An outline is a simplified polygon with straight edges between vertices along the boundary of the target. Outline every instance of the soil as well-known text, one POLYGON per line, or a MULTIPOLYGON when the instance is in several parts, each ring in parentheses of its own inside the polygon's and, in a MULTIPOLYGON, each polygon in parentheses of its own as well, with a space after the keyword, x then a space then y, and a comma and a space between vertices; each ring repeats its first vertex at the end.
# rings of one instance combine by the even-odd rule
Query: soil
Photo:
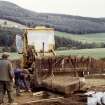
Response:
MULTIPOLYGON (((80 95, 74 94, 70 96, 65 97, 64 95, 60 95, 53 93, 48 92, 44 92, 44 94, 42 94, 43 92, 41 94, 37 95, 33 95, 33 93, 29 92, 23 92, 22 91, 21 96, 15 96, 15 102, 19 103, 17 104, 20 105, 86 105, 86 97, 82 96, 81 97, 82 92, 80 95), (57 98, 54 100, 52 100, 52 98, 57 98), (61 99, 58 98, 60 97, 61 99), (43 101, 40 101, 41 100, 43 101)), ((87 79, 86 80, 86 89, 87 87, 89 92, 91 90, 100 91, 105 91, 105 80, 103 79, 99 79, 99 78, 97 79, 89 78, 87 79)))
POLYGON ((86 99, 84 102, 83 98, 80 98, 79 96, 75 96, 65 97, 67 98, 57 96, 56 98, 52 98, 46 99, 41 96, 32 96, 28 94, 27 93, 27 97, 26 94, 23 94, 25 95, 16 99, 16 102, 20 104, 18 105, 85 105, 86 101, 86 99))
POLYGON ((38 95, 34 96, 33 93, 30 93, 25 92, 21 93, 21 96, 16 96, 15 101, 17 103, 19 104, 17 105, 84 105, 84 101, 81 97, 80 99, 80 96, 76 95, 64 97, 63 95, 53 94, 55 93, 46 92, 43 94, 38 95))
POLYGON ((103 78, 89 78, 87 79, 86 80, 86 86, 88 89, 89 92, 91 90, 96 91, 104 91, 105 93, 105 79, 103 78))

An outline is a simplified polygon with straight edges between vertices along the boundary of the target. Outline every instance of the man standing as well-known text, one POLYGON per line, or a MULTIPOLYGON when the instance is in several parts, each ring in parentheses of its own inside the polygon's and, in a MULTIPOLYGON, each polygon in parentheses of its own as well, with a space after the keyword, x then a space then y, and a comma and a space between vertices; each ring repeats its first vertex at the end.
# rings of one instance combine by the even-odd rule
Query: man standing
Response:
POLYGON ((11 105, 12 104, 14 100, 13 97, 13 78, 14 78, 12 66, 11 62, 8 60, 9 55, 5 53, 2 55, 2 59, 0 61, 0 105, 2 105, 4 96, 6 91, 8 95, 8 101, 11 105))

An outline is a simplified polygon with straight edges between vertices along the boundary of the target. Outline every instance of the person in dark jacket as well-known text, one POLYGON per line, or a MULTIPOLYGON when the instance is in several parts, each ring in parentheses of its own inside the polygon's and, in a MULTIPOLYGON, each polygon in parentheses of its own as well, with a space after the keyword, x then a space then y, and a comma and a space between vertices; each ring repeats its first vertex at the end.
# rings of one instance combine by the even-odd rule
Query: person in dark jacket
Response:
POLYGON ((28 75, 29 74, 27 70, 25 70, 21 69, 21 66, 19 65, 18 64, 14 71, 15 76, 15 80, 16 92, 17 97, 18 96, 22 95, 20 93, 20 89, 22 89, 26 91, 30 91, 29 79, 28 81, 29 78, 28 75))
POLYGON ((21 78, 21 74, 22 70, 17 66, 14 71, 15 79, 16 92, 16 95, 19 96, 20 96, 20 86, 21 78))
POLYGON ((8 102, 12 104, 14 102, 13 93, 13 84, 14 74, 12 66, 12 64, 8 59, 8 57, 9 55, 5 53, 2 55, 2 59, 0 61, 0 105, 3 103, 3 99, 6 91, 8 95, 8 102))
POLYGON ((21 82, 23 85, 24 90, 28 92, 30 92, 30 85, 29 81, 30 77, 29 76, 29 72, 28 71, 24 69, 23 71, 22 69, 21 76, 21 82))

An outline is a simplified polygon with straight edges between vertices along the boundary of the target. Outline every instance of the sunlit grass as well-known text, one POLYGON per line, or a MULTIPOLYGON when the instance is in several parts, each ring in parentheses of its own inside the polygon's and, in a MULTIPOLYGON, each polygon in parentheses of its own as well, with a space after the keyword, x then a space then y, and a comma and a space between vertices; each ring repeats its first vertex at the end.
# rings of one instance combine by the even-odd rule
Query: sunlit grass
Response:
POLYGON ((105 33, 101 33, 91 34, 84 34, 80 35, 76 34, 72 34, 63 32, 60 32, 56 31, 55 34, 56 36, 63 37, 69 39, 76 40, 74 41, 79 41, 85 43, 105 43, 105 33))
POLYGON ((95 49, 86 49, 74 50, 70 50, 60 51, 56 51, 57 55, 70 55, 83 56, 88 57, 88 56, 96 58, 96 59, 105 58, 105 48, 97 48, 95 49))
MULTIPOLYGON (((105 58, 105 48, 98 48, 94 49, 87 49, 73 50, 69 50, 59 51, 55 51, 56 55, 59 56, 65 55, 66 56, 72 55, 81 56, 88 57, 88 56, 96 58, 96 59, 105 58)), ((9 59, 13 60, 16 59, 21 59, 22 58, 22 54, 14 53, 9 53, 10 55, 9 59)), ((3 53, 0 53, 0 58, 2 54, 3 53)))

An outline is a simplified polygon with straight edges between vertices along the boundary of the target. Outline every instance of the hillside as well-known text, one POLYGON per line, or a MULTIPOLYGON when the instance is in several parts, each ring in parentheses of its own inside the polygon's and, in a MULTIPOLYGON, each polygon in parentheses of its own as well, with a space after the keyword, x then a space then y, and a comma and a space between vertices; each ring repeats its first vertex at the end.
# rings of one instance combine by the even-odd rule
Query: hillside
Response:
POLYGON ((55 36, 61 37, 62 39, 62 37, 68 39, 75 40, 73 41, 78 41, 84 43, 95 43, 100 44, 101 43, 105 43, 105 33, 97 33, 87 34, 83 34, 81 35, 75 34, 75 37, 74 34, 69 33, 61 32, 56 31, 55 34, 55 36))
POLYGON ((56 30, 61 31, 67 32, 75 34, 81 34, 92 33, 96 33, 105 32, 105 19, 103 18, 90 18, 77 16, 65 15, 59 14, 55 14, 39 13, 27 10, 20 7, 12 3, 5 1, 0 1, 0 18, 2 19, 6 19, 14 21, 31 27, 35 27, 37 25, 45 25, 49 27, 54 27, 56 30))
POLYGON ((19 23, 12 21, 11 21, 4 19, 0 19, 0 26, 2 27, 15 28, 13 27, 21 29, 27 28, 26 25, 23 25, 19 23))

